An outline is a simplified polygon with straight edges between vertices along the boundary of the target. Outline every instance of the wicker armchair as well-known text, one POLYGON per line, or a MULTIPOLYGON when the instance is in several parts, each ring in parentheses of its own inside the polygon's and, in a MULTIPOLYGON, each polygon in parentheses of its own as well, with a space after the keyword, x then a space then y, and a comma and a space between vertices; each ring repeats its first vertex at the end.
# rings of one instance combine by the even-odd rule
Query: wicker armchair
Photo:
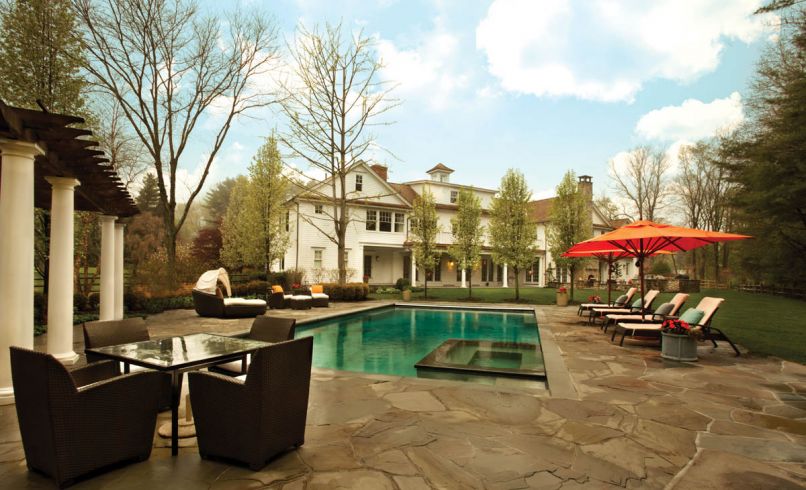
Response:
MULTIPOLYGON (((141 317, 134 317, 121 320, 87 322, 83 324, 84 348, 94 348, 150 340, 150 336, 145 320, 141 317)), ((160 409, 165 410, 171 409, 171 397, 172 391, 170 377, 163 380, 164 384, 160 391, 160 409)), ((106 359, 86 351, 87 363, 94 363, 106 359)), ((124 374, 131 370, 129 364, 124 364, 124 374)), ((138 366, 133 366, 137 371, 146 369, 138 366)), ((116 374, 121 374, 119 369, 116 374)))
POLYGON ((190 393, 196 424, 199 451, 202 458, 216 457, 243 462, 256 471, 263 467, 269 460, 290 448, 303 445, 310 383, 313 339, 308 337, 272 345, 261 349, 254 355, 245 381, 235 378, 208 372, 189 372, 190 393))
MULTIPOLYGON (((16 347, 10 347, 12 378, 16 401, 17 416, 28 468, 49 475, 61 488, 72 483, 74 479, 91 472, 127 461, 144 461, 150 456, 158 408, 160 386, 168 375, 154 371, 146 371, 120 376, 79 388, 77 382, 83 368, 69 372, 60 362, 50 355, 16 347)), ((90 371, 101 371, 103 367, 116 364, 105 360, 85 368, 90 371)))
MULTIPOLYGON (((250 339, 273 343, 282 342, 293 339, 296 323, 296 319, 270 316, 258 316, 254 320, 249 333, 246 337, 250 339)), ((212 366, 207 369, 210 371, 235 376, 245 374, 249 363, 246 355, 242 360, 232 361, 212 366)))

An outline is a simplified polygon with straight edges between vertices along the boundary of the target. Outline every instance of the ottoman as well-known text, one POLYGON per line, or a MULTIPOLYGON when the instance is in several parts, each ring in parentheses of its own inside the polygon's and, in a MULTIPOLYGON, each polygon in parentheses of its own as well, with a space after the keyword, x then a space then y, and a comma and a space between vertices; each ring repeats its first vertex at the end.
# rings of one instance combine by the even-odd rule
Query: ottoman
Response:
POLYGON ((303 295, 295 295, 290 298, 289 302, 291 309, 298 310, 306 310, 311 308, 312 304, 312 300, 311 296, 303 295))

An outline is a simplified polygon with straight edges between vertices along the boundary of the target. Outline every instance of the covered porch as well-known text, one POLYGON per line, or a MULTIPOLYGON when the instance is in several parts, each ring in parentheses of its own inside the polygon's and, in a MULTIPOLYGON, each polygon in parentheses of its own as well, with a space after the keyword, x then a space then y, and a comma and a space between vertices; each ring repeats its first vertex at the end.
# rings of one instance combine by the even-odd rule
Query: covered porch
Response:
POLYGON ((101 223, 101 259, 100 320, 123 319, 123 246, 124 224, 118 220, 139 213, 137 208, 96 141, 90 140, 91 131, 68 126, 85 122, 82 118, 12 107, 0 101, 0 238, 0 309, 3 313, 3 324, 0 328, 0 405, 14 403, 9 352, 10 345, 32 349, 34 345, 34 208, 50 209, 47 352, 66 364, 74 364, 79 358, 73 347, 74 235, 74 210, 98 212, 101 223))

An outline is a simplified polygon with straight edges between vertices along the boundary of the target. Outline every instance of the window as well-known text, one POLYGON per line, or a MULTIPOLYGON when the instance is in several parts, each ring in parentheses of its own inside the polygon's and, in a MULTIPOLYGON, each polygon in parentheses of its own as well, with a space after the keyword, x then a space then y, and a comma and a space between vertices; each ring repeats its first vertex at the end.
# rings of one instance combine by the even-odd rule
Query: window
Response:
POLYGON ((371 278, 372 276, 372 262, 373 256, 371 255, 365 255, 364 258, 364 273, 363 275, 367 278, 371 278))
POLYGON ((484 282, 488 281, 488 270, 490 261, 486 258, 482 258, 481 261, 481 281, 484 282))
POLYGON ((395 213, 394 218, 394 231, 397 232, 402 232, 404 231, 405 221, 405 215, 402 213, 395 213))
POLYGON ((314 206, 314 213, 317 214, 323 214, 323 205, 321 204, 317 204, 315 205, 314 206))
POLYGON ((534 262, 527 268, 526 273, 526 282, 532 282, 536 283, 539 282, 540 260, 539 258, 535 258, 534 262))
POLYGON ((323 258, 323 250, 321 249, 314 249, 314 255, 313 264, 314 268, 319 269, 323 268, 322 267, 323 261, 322 256, 323 258))
POLYGON ((411 280, 411 255, 407 255, 403 257, 403 278, 409 280, 411 280))
POLYGON ((391 232, 392 228, 392 223, 391 218, 392 220, 391 212, 385 211, 380 211, 379 216, 380 214, 379 225, 379 230, 385 232, 391 232))
POLYGON ((349 249, 345 249, 344 252, 344 259, 345 267, 348 263, 349 265, 349 254, 350 250, 349 249))
POLYGON ((456 265, 456 281, 459 282, 461 281, 462 271, 461 265, 457 262, 456 265))
POLYGON ((288 232, 290 228, 290 211, 286 211, 285 218, 285 231, 287 231, 288 232))
POLYGON ((372 231, 376 230, 377 216, 377 212, 374 210, 366 210, 366 230, 372 230, 372 231))
POLYGON ((456 203, 458 195, 458 191, 452 190, 450 193, 450 203, 456 203))
POLYGON ((363 189, 363 175, 357 174, 355 176, 355 191, 362 191, 363 189))

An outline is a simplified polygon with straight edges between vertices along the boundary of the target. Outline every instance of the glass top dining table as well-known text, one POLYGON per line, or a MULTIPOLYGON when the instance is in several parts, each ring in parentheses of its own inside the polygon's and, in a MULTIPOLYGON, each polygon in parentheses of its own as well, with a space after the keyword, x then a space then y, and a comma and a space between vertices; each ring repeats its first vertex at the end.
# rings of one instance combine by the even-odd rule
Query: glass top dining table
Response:
POLYGON ((110 359, 171 373, 172 379, 172 390, 171 407, 172 411, 171 430, 172 455, 178 454, 178 412, 183 372, 198 369, 223 362, 245 358, 246 354, 251 353, 263 347, 268 347, 270 343, 255 340, 212 334, 198 333, 194 334, 86 349, 86 351, 110 359))

